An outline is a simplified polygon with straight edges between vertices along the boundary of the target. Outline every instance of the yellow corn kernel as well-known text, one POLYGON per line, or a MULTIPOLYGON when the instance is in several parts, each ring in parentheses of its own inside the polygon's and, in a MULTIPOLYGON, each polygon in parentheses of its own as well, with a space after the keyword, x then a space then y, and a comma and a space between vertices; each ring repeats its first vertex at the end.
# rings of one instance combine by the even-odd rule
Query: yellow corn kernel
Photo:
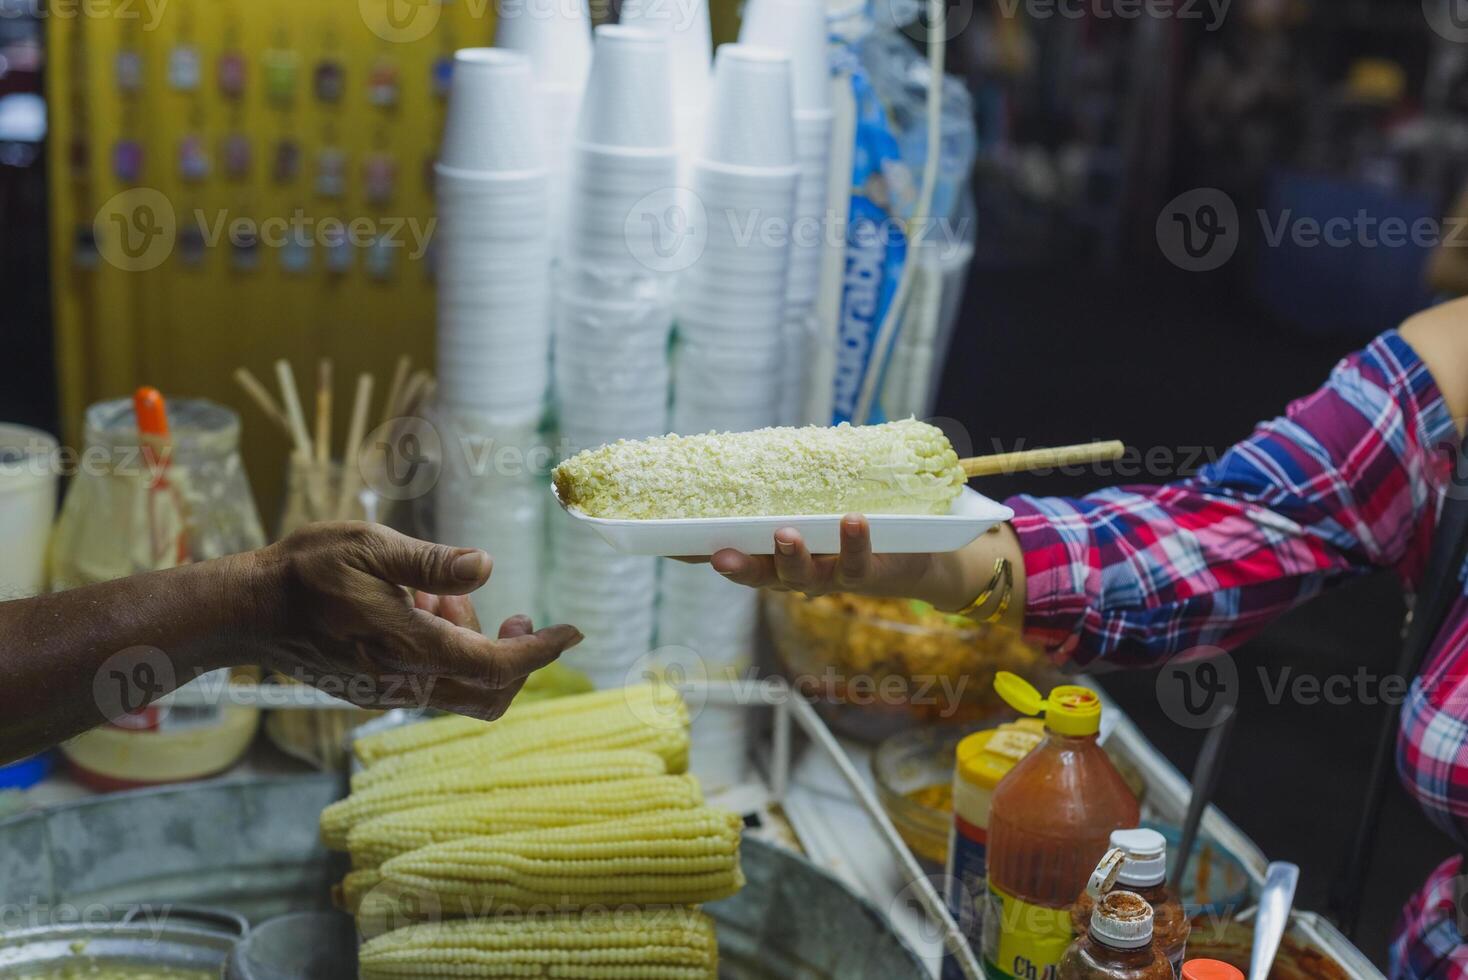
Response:
POLYGON ((581 783, 508 790, 458 798, 452 802, 404 811, 365 821, 352 828, 347 841, 355 869, 371 869, 392 858, 424 846, 470 837, 589 823, 659 811, 696 808, 704 802, 697 780, 689 775, 643 777, 613 782, 581 783))
POLYGON ((572 909, 591 906, 698 904, 731 896, 744 885, 738 850, 744 823, 737 814, 707 806, 590 824, 470 838, 426 846, 388 860, 379 867, 385 881, 399 894, 415 896, 416 904, 450 918, 521 913, 538 909, 572 909))
POLYGON ((408 774, 467 765, 484 766, 530 754, 595 750, 634 749, 650 751, 663 757, 671 774, 685 772, 688 764, 690 719, 685 702, 670 688, 664 688, 670 698, 661 702, 615 699, 573 715, 495 725, 481 733, 386 757, 351 778, 354 793, 408 774))
POLYGON ((361 980, 454 980, 471 977, 500 977, 528 980, 547 978, 593 978, 597 980, 715 980, 719 968, 714 924, 706 915, 691 908, 648 909, 426 923, 395 930, 363 944, 359 956, 361 980))
POLYGON ((638 704, 677 695, 666 684, 649 683, 584 694, 513 706, 499 721, 491 723, 456 715, 448 715, 358 738, 353 745, 353 752, 359 761, 370 766, 388 757, 482 734, 491 729, 576 715, 610 704, 638 704))
POLYGON ((324 809, 320 820, 322 843, 335 850, 347 850, 349 832, 358 823, 387 814, 446 802, 449 798, 494 791, 575 783, 604 782, 640 777, 666 775, 666 764, 660 756, 644 751, 620 750, 559 755, 527 755, 488 767, 479 766, 414 773, 356 792, 324 809))

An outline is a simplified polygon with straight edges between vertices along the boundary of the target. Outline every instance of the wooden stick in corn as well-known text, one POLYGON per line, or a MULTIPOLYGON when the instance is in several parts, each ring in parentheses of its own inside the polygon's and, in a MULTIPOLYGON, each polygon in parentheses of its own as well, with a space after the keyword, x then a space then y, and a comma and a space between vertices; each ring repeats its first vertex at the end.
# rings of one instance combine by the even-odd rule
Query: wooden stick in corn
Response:
POLYGON ((562 503, 594 517, 628 519, 702 518, 737 516, 839 514, 946 514, 966 482, 957 454, 939 428, 910 418, 880 425, 762 429, 751 432, 661 437, 638 441, 622 441, 577 454, 554 470, 555 491, 562 503))
POLYGON ((532 755, 507 761, 490 768, 460 768, 414 774, 357 792, 323 809, 320 825, 322 842, 332 849, 347 850, 349 832, 358 823, 387 814, 447 802, 450 798, 501 790, 573 783, 601 782, 640 777, 667 775, 664 759, 647 751, 621 750, 577 753, 573 755, 532 755))
POLYGON ((354 869, 371 869, 394 857, 425 846, 471 837, 561 826, 571 826, 670 810, 689 809, 703 805, 703 796, 697 780, 688 774, 596 783, 580 783, 501 791, 459 798, 451 802, 422 807, 369 820, 355 826, 347 836, 354 869))
POLYGON ((718 952, 714 925, 707 915, 689 908, 646 909, 425 923, 396 930, 364 943, 359 954, 361 980, 459 980, 466 977, 499 977, 535 980, 542 978, 597 978, 601 980, 715 980, 718 973, 718 952))
POLYGON ((737 813, 701 806, 591 824, 468 838, 423 847, 385 861, 379 869, 388 888, 379 891, 399 901, 411 895, 414 904, 451 918, 520 913, 537 910, 630 905, 692 905, 733 896, 744 884, 738 851, 744 823, 737 813))
POLYGON ((571 714, 503 720, 481 733, 389 757, 353 776, 351 783, 354 792, 409 774, 473 765, 484 766, 530 754, 592 750, 633 749, 652 751, 665 759, 669 773, 684 773, 688 767, 690 718, 681 697, 665 705, 667 710, 649 711, 646 705, 615 700, 592 709, 571 714))
POLYGON ((449 715, 359 738, 353 743, 353 752, 358 760, 369 767, 389 757, 485 733, 494 728, 539 721, 556 722, 612 704, 633 705, 653 716, 687 711, 678 692, 669 685, 653 682, 578 695, 525 705, 514 704, 499 721, 491 723, 457 715, 449 715))

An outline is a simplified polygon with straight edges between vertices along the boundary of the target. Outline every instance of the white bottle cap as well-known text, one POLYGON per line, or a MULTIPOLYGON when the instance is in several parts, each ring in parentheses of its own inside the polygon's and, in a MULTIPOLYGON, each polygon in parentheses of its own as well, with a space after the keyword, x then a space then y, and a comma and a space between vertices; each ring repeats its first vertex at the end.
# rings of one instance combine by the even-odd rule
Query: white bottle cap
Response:
POLYGON ((1151 906, 1136 893, 1124 891, 1115 891, 1108 894, 1094 906, 1091 921, 1090 935, 1098 941, 1112 948, 1127 950, 1144 948, 1151 943, 1153 934, 1153 911, 1151 906))
POLYGON ((1093 901, 1097 901, 1114 887, 1127 857, 1125 850, 1113 847, 1104 854, 1089 880, 1085 891, 1093 901))
POLYGON ((1116 881, 1118 887, 1147 888, 1156 886, 1166 881, 1167 873, 1167 846, 1165 837, 1155 830, 1140 828, 1114 831, 1110 839, 1111 847, 1123 850, 1126 854, 1126 860, 1116 881))

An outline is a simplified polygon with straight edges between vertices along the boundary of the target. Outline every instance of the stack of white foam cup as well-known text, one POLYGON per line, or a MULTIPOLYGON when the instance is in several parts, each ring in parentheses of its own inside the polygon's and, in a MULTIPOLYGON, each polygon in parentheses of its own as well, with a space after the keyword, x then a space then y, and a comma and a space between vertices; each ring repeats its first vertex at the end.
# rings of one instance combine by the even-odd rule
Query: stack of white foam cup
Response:
MULTIPOLYGON (((667 40, 657 33, 622 25, 597 28, 590 73, 573 143, 570 191, 557 288, 554 379, 562 452, 569 453, 625 438, 639 438, 666 433, 670 376, 668 349, 672 323, 670 268, 662 258, 669 209, 678 203, 678 160, 667 40)), ((577 625, 587 638, 565 661, 600 684, 620 683, 630 665, 652 647, 656 593, 656 559, 622 556, 560 512, 553 514, 547 600, 552 618, 577 625)))
POLYGON ((436 537, 446 543, 484 548, 496 557, 495 588, 481 591, 474 600, 482 620, 490 630, 509 614, 539 612, 545 497, 542 483, 523 466, 504 472, 466 452, 467 447, 531 441, 543 417, 548 389, 551 333, 549 187, 529 59, 521 53, 496 49, 468 49, 457 52, 443 140, 437 166, 438 409, 436 419, 445 464, 435 491, 436 537))
POLYGON ((619 16, 619 24, 647 30, 664 37, 668 51, 672 91, 675 140, 680 152, 680 183, 687 187, 691 179, 691 166, 702 145, 711 83, 712 38, 707 0, 684 0, 674 3, 663 0, 623 0, 619 16))
POLYGON ((830 421, 804 418, 806 393, 815 333, 814 310, 818 294, 824 252, 831 237, 840 238, 840 226, 826 214, 832 119, 826 9, 823 0, 748 0, 740 35, 740 42, 783 50, 791 57, 794 90, 793 113, 797 163, 800 171, 787 292, 785 351, 780 419, 783 424, 830 421))
POLYGON ((591 61, 591 21, 586 0, 501 0, 497 5, 495 46, 521 52, 530 57, 545 163, 550 173, 551 186, 549 216, 553 239, 564 229, 569 188, 572 141, 591 61))
MULTIPOLYGON (((778 50, 738 44, 721 46, 716 57, 714 90, 704 151, 693 167, 693 191, 702 208, 707 234, 701 256, 679 276, 676 306, 677 337, 674 353, 673 428, 683 434, 754 429, 778 423, 781 397, 787 267, 790 255, 788 230, 794 214, 798 175, 793 124, 790 58, 778 50)), ((662 572, 658 645, 688 647, 702 658, 712 675, 738 672, 749 665, 757 617, 756 594, 726 581, 706 567, 666 562, 662 572)))

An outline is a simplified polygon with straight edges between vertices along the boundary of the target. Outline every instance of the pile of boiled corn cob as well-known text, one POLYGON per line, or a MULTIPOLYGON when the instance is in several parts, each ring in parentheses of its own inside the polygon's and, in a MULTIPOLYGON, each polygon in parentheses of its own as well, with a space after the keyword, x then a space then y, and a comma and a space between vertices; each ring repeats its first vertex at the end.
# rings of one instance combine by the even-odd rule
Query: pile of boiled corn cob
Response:
POLYGON ((696 906, 737 893, 744 881, 738 858, 742 822, 738 815, 706 806, 696 779, 688 774, 689 714, 675 688, 655 682, 514 707, 497 723, 448 716, 362 738, 353 749, 365 769, 353 776, 351 795, 322 812, 321 834, 328 847, 349 852, 353 867, 337 891, 338 903, 356 915, 366 942, 359 953, 363 980, 465 977, 596 977, 608 980, 712 980, 718 972, 713 924, 696 906))

